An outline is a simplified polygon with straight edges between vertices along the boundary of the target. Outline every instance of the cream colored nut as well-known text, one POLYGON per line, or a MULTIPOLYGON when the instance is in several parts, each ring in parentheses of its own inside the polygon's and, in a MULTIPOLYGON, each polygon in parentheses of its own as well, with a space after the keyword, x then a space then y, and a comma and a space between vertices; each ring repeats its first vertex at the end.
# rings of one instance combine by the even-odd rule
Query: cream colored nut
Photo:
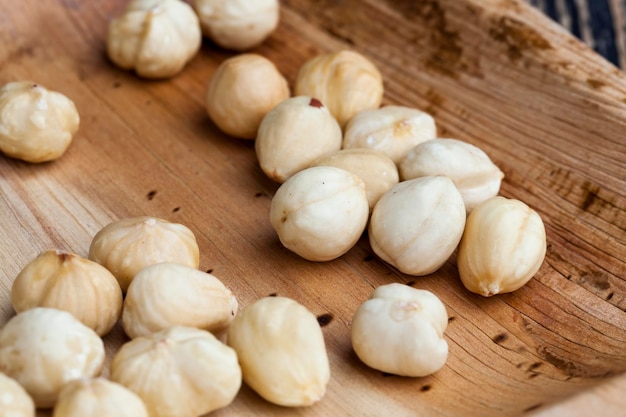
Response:
POLYGON ((124 219, 112 222, 104 227, 94 236, 89 249, 89 259, 99 263, 112 272, 117 279, 124 293, 135 276, 143 267, 162 262, 174 262, 195 268, 199 268, 199 248, 195 237, 192 231, 184 225, 153 217, 144 216, 124 219))
POLYGON ((122 306, 122 291, 115 277, 105 268, 97 263, 81 257, 75 254, 56 250, 49 250, 43 252, 26 266, 18 275, 13 283, 11 291, 11 301, 14 309, 17 313, 36 307, 49 307, 67 311, 101 336, 109 332, 121 316, 122 306))
POLYGON ((369 209, 364 183, 358 176, 340 168, 325 166, 306 168, 295 174, 280 186, 273 198, 270 209, 270 221, 284 246, 307 260, 316 261, 326 261, 338 258, 354 246, 362 234, 367 224, 369 209))
POLYGON ((466 214, 461 195, 450 179, 444 176, 429 176, 401 182, 389 190, 380 198, 371 215, 369 229, 369 238, 371 247, 378 256, 404 273, 417 276, 430 274, 440 268, 454 252, 461 238, 465 226, 466 214))
POLYGON ((140 77, 155 79, 172 77, 181 71, 186 64, 193 58, 200 49, 202 37, 199 21, 193 9, 186 2, 179 0, 132 0, 127 6, 122 15, 110 22, 106 39, 108 56, 120 68, 129 70, 133 69, 140 77))
POLYGON ((127 417, 148 417, 148 412, 142 400, 133 392, 121 385, 103 378, 94 378, 75 380, 67 383, 61 391, 53 412, 52 417, 127 417))
POLYGON ((369 367, 391 374, 413 377, 421 377, 434 373, 443 367, 448 358, 448 345, 443 335, 448 323, 446 308, 438 297, 431 292, 413 288, 403 284, 394 283, 378 287, 372 294, 369 300, 360 305, 353 316, 351 326, 351 339, 353 348, 358 357, 369 367))
POLYGON ((78 112, 72 100, 60 93, 51 91, 40 85, 31 81, 20 81, 6 84, 0 90, 0 151, 8 156, 30 162, 36 163, 54 160, 62 156, 70 145, 73 137, 79 127, 80 119, 78 112))
POLYGON ((332 166, 344 169, 357 175, 364 181, 370 210, 372 210, 379 198, 388 190, 399 182, 399 175, 398 170, 394 162, 388 157, 381 152, 372 149, 360 148, 354 148, 350 149, 343 149, 327 157, 320 158, 313 163, 312 166, 332 166))
POLYGON ((472 144, 455 139, 433 139, 421 143, 414 147, 402 160, 399 165, 399 169, 402 180, 406 180, 424 176, 445 175, 451 178, 463 197, 464 203, 468 213, 472 211, 478 204, 498 194, 504 174, 491 160, 485 152, 472 144))
POLYGON ((287 81, 271 61, 260 55, 248 53, 235 56, 222 62, 211 78, 207 92, 206 101, 208 115, 221 131, 234 137, 245 139, 254 139, 263 118, 270 111, 278 104, 290 96, 289 87, 287 81))
POLYGON ((435 138, 437 134, 435 121, 431 115, 416 109, 400 106, 386 106, 381 108, 359 112, 346 125, 342 148, 370 148, 382 152, 398 164, 412 148, 422 142, 435 138))
POLYGON ((55 404, 58 394, 65 384, 71 380, 99 375, 103 367, 105 357, 104 342, 94 331, 83 324, 68 312, 51 308, 37 307, 18 314, 10 319, 0 333, 0 371, 13 378, 29 393, 38 408, 48 408, 55 404))
POLYGON ((524 203, 518 200, 501 197, 494 197, 482 203, 472 211, 468 217, 466 227, 457 254, 457 262, 460 276, 463 283, 468 290, 487 297, 497 294, 515 291, 527 283, 538 271, 544 259, 546 251, 546 235, 544 225, 540 216, 524 203))
POLYGON ((341 149, 342 139, 342 132, 340 126, 324 105, 317 99, 304 96, 298 96, 286 100, 280 103, 264 117, 259 128, 255 144, 256 154, 262 169, 267 176, 276 181, 281 183, 297 172, 309 166, 315 159, 329 155, 341 149))
POLYGON ((194 7, 199 18, 203 33, 221 47, 239 51, 243 51, 259 45, 275 30, 279 22, 279 0, 194 0, 194 7))
POLYGON ((140 397, 146 406, 150 417, 197 417, 230 404, 240 389, 242 379, 241 370, 234 350, 217 339, 210 333, 199 329, 181 326, 174 326, 146 337, 139 337, 123 345, 113 359, 111 365, 111 380, 126 386, 140 397))
POLYGON ((12 378, 0 372, 0 415, 3 417, 35 417, 35 406, 33 400, 20 384, 12 378))
POLYGON ((218 334, 227 328, 237 313, 238 305, 237 299, 227 287, 215 276, 187 266, 173 263, 160 263, 143 268, 135 277, 128 289, 124 303, 122 321, 125 332, 131 338, 148 335, 175 325, 181 325, 200 328, 218 334))
POLYGON ((321 400, 325 393, 330 377, 330 368, 322 331, 316 318, 306 307, 289 298, 283 297, 266 297, 258 300, 248 306, 236 317, 228 331, 227 341, 237 352, 242 369, 244 382, 266 400, 275 404, 294 407, 309 406, 321 400))
POLYGON ((359 111, 378 108, 381 103, 384 90, 382 76, 378 69, 372 62, 362 55, 353 51, 343 50, 335 53, 321 55, 309 60, 300 68, 295 84, 294 91, 295 95, 315 97, 326 105, 342 127, 359 111))

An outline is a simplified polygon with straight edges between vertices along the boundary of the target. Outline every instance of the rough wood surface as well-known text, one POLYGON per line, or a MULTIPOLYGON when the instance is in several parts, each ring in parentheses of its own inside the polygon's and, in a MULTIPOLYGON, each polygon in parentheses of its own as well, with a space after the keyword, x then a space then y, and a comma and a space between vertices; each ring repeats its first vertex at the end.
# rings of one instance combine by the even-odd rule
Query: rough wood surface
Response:
MULTIPOLYGON (((301 63, 317 54, 348 47, 366 55, 378 65, 385 79, 385 103, 413 106, 434 114, 443 136, 464 139, 484 149, 506 174, 501 194, 523 200, 543 216, 548 236, 548 253, 542 268, 528 285, 514 293, 486 299, 466 292, 460 283, 453 258, 438 273, 418 278, 401 274, 375 257, 364 237, 347 255, 328 263, 310 263, 282 248, 268 221, 270 199, 277 188, 258 168, 252 143, 223 136, 207 118, 203 102, 206 85, 217 65, 232 54, 208 43, 179 76, 167 81, 145 81, 114 67, 105 56, 103 40, 108 20, 121 12, 125 1, 31 0, 0 0, 0 83, 29 78, 72 97, 81 113, 81 128, 68 152, 57 162, 33 165, 0 156, 0 327, 13 315, 9 297, 12 279, 38 252, 56 247, 86 256, 92 236, 111 220, 148 214, 188 225, 197 236, 201 250, 201 269, 210 270, 236 292, 242 306, 273 292, 296 299, 318 315, 329 314, 332 319, 324 328, 333 376, 324 400, 311 408, 293 410, 272 406, 244 387, 232 405, 212 415, 345 415, 444 416, 515 416, 540 411, 541 415, 594 410, 595 403, 626 407, 621 391, 626 381, 620 374, 626 370, 626 140, 626 76, 555 23, 520 0, 353 0, 333 1, 283 0, 280 28, 256 51, 273 60, 292 85, 301 63), (399 281, 435 292, 447 305, 450 321, 446 335, 451 350, 447 365, 433 376, 414 379, 387 376, 362 365, 351 350, 349 336, 350 316, 378 285, 399 281), (548 407, 574 394, 583 395, 560 405, 548 407)), ((109 359, 125 338, 119 326, 106 337, 109 359)))

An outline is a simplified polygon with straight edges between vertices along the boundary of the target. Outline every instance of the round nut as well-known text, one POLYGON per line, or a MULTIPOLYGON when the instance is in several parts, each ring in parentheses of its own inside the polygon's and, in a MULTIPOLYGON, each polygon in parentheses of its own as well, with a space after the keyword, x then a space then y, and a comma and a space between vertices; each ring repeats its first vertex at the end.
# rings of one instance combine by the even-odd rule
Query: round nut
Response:
POLYGON ((29 393, 38 408, 48 408, 54 405, 60 391, 67 382, 80 378, 97 376, 102 370, 105 358, 104 342, 94 331, 83 324, 68 312, 51 308, 37 307, 18 314, 10 319, 0 333, 0 371, 13 378, 29 393))
POLYGON ((478 204, 498 194, 504 174, 491 160, 484 151, 469 143, 454 139, 432 139, 419 144, 409 151, 399 164, 399 169, 402 180, 406 180, 424 176, 443 175, 450 177, 461 193, 467 212, 471 212, 478 204))
POLYGON ((276 28, 279 22, 279 0, 194 0, 194 7, 199 18, 203 33, 221 47, 238 51, 243 51, 255 47, 264 41, 276 28))
POLYGON ((380 106, 384 92, 382 76, 377 67, 369 60, 362 55, 353 51, 343 50, 335 53, 321 55, 309 60, 300 68, 295 84, 294 91, 296 96, 308 96, 317 98, 326 105, 342 127, 358 112, 367 109, 374 109, 380 106))
POLYGON ((270 221, 284 246, 307 260, 316 261, 326 261, 338 258, 354 246, 362 234, 367 224, 369 209, 364 183, 358 176, 340 168, 322 166, 305 169, 295 174, 280 186, 273 198, 270 209, 270 221))
POLYGON ((369 232, 370 245, 378 256, 404 273, 417 276, 430 274, 440 268, 454 252, 462 236, 466 218, 462 197, 450 179, 444 176, 431 176, 400 182, 381 197, 374 208, 370 219, 369 232))
POLYGON ((175 326, 145 337, 138 337, 123 345, 113 359, 111 365, 111 380, 121 384, 133 391, 142 399, 151 417, 196 417, 226 406, 231 403, 240 388, 242 380, 241 370, 234 350, 217 339, 211 333, 199 329, 180 326, 175 326))
POLYGON ((51 417, 107 417, 111 416, 122 417, 148 417, 147 409, 140 398, 134 393, 121 385, 103 378, 73 380, 66 384, 61 391, 51 417))
POLYGON ((515 291, 527 283, 538 271, 544 259, 546 251, 546 237, 545 228, 540 216, 524 203, 518 200, 501 197, 494 197, 482 203, 470 213, 457 255, 458 270, 463 283, 468 290, 487 297, 497 294, 515 291))
POLYGON ((278 104, 290 96, 289 87, 287 81, 271 61, 260 55, 248 53, 235 56, 222 62, 210 80, 206 98, 207 111, 209 116, 221 131, 231 136, 243 139, 254 139, 264 116, 278 104))
POLYGON ((330 377, 330 368, 322 331, 315 316, 302 305, 291 299, 284 297, 266 297, 256 301, 247 307, 236 317, 228 331, 227 343, 236 350, 242 369, 244 381, 263 398, 275 404, 294 407, 309 406, 320 400, 324 396, 330 377))
POLYGON ((359 112, 346 125, 342 148, 369 148, 377 150, 385 154, 397 164, 401 161, 412 148, 422 142, 435 138, 437 134, 435 122, 432 116, 419 110, 401 106, 386 106, 381 108, 359 112))
POLYGON ((67 97, 60 93, 48 90, 44 87, 31 81, 22 81, 5 84, 0 90, 0 151, 8 156, 30 162, 36 163, 54 160, 62 156, 70 145, 73 137, 79 126, 80 118, 74 103, 67 97))
POLYGON ((155 79, 172 77, 181 71, 186 64, 200 49, 202 37, 199 21, 193 9, 186 2, 179 0, 131 0, 121 16, 112 20, 109 25, 106 41, 108 55, 115 65, 123 69, 129 70, 133 69, 141 77, 155 79))
POLYGON ((351 339, 353 348, 358 357, 367 365, 380 371, 401 376, 420 377, 434 373, 443 367, 448 357, 448 345, 443 335, 448 323, 448 317, 445 307, 438 297, 429 291, 416 289, 403 284, 394 283, 378 287, 372 294, 369 300, 360 305, 353 316, 351 324, 351 339))
POLYGON ((11 291, 11 300, 13 307, 17 313, 36 307, 49 307, 67 311, 101 336, 107 334, 115 324, 121 315, 122 307, 122 291, 115 277, 105 268, 97 263, 68 252, 49 250, 43 252, 20 272, 13 283, 11 291))
POLYGON ((341 149, 342 133, 340 126, 328 110, 318 99, 302 96, 298 96, 286 100, 280 103, 264 117, 261 123, 255 143, 256 154, 262 169, 269 178, 281 183, 297 172, 306 168, 317 158, 327 156, 341 149))
POLYGON ((12 378, 0 372, 0 408, 3 417, 35 417, 35 406, 33 400, 20 384, 12 378))
POLYGON ((112 272, 125 292, 135 275, 143 268, 150 265, 163 262, 174 262, 194 268, 199 268, 199 248, 193 232, 182 224, 172 223, 162 219, 144 216, 119 220, 111 223, 104 227, 94 236, 89 249, 89 259, 99 263, 112 272))
POLYGON ((200 328, 218 334, 227 328, 237 313, 238 303, 231 291, 215 276, 187 266, 173 263, 160 263, 143 268, 135 277, 128 289, 124 303, 122 321, 125 332, 131 338, 148 335, 175 325, 181 325, 200 328))

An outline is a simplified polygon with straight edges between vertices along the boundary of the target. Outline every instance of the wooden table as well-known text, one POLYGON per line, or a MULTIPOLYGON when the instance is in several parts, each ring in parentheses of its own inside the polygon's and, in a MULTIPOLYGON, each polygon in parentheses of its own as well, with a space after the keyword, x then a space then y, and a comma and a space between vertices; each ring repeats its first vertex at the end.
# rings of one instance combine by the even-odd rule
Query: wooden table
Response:
MULTIPOLYGON (((209 121, 204 108, 204 92, 216 66, 232 54, 207 43, 180 75, 168 81, 146 81, 114 67, 106 57, 103 44, 108 20, 122 11, 125 1, 33 0, 0 0, 0 83, 28 78, 72 97, 81 113, 81 127, 69 151, 57 162, 35 165, 0 156, 0 326, 14 314, 9 299, 11 282, 24 265, 45 249, 64 249, 85 256, 94 233, 112 220, 148 214, 188 225, 199 239, 202 270, 210 269, 236 293, 242 307, 271 292, 294 298, 317 315, 328 314, 333 318, 324 328, 333 376, 325 399, 311 408, 293 410, 272 406, 244 386, 232 405, 213 414, 217 416, 252 415, 448 416, 585 415, 623 410, 626 362, 626 139, 626 76, 536 9, 520 0, 353 0, 329 1, 283 0, 280 28, 255 51, 273 60, 292 85, 300 65, 317 54, 347 48, 362 52, 378 65, 385 79, 384 103, 412 106, 432 113, 443 136, 463 139, 484 149, 506 174, 500 194, 524 201, 539 212, 547 226, 548 254, 537 276, 519 291, 487 299, 467 292, 460 284, 453 257, 440 271, 422 278, 401 274, 374 256, 365 236, 350 252, 335 261, 312 264, 282 248, 268 220, 270 200, 278 186, 262 174, 255 157, 253 143, 226 137, 209 121), (447 366, 432 376, 412 379, 388 376, 363 366, 351 350, 349 335, 351 313, 378 286, 394 281, 433 291, 445 302, 451 320, 446 335, 451 351, 447 366)), ((109 358, 126 339, 119 326, 105 338, 109 358)))

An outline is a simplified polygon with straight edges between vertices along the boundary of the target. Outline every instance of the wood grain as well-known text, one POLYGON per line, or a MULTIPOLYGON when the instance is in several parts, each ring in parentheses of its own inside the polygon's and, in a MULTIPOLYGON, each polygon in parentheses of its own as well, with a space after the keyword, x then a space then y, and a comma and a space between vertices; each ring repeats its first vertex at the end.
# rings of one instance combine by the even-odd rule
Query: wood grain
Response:
MULTIPOLYGON (((232 405, 212 415, 347 415, 442 416, 513 416, 533 413, 577 393, 626 406, 614 386, 626 386, 622 374, 626 369, 626 192, 626 76, 552 21, 520 0, 319 0, 283 0, 279 29, 255 51, 273 60, 292 85, 300 65, 316 54, 346 48, 362 52, 378 65, 385 79, 385 103, 413 106, 434 114, 442 136, 470 141, 485 150, 505 174, 501 195, 521 199, 540 213, 547 227, 548 254, 536 278, 517 292, 487 299, 468 293, 460 283, 453 257, 438 273, 418 278, 401 274, 374 256, 365 237, 347 254, 332 262, 310 263, 282 248, 269 223, 269 205, 277 185, 263 175, 256 161, 253 144, 224 136, 207 118, 203 102, 207 83, 218 64, 231 55, 206 41, 197 57, 176 77, 167 81, 145 81, 114 67, 105 56, 103 40, 108 21, 123 10, 124 1, 26 0, 18 3, 0 0, 0 83, 29 78, 72 97, 81 113, 81 128, 68 152, 57 162, 35 165, 0 157, 0 326, 13 315, 9 297, 11 282, 24 265, 45 249, 59 248, 85 256, 93 235, 110 220, 150 214, 188 225, 197 236, 201 251, 201 269, 210 270, 234 291, 242 306, 273 292, 296 299, 316 314, 332 318, 324 328, 333 376, 325 399, 310 409, 289 409, 271 406, 245 386, 232 405), (378 285, 397 281, 435 292, 445 303, 451 320, 446 334, 451 353, 445 368, 430 377, 411 379, 384 375, 361 364, 352 351, 349 338, 350 316, 378 285), (606 392, 598 384, 610 380, 606 392)), ((119 326, 106 337, 109 358, 126 339, 119 326)), ((574 399, 557 410, 581 411, 580 400, 574 399)))

